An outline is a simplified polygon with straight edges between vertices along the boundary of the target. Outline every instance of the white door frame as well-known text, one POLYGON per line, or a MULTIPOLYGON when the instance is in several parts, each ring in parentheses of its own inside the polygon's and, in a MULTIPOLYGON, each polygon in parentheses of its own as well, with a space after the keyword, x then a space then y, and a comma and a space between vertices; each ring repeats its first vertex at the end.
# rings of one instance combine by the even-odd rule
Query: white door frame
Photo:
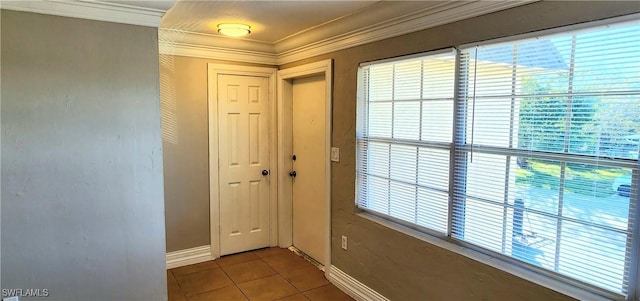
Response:
POLYGON ((292 182, 288 173, 292 167, 291 153, 292 147, 292 118, 293 84, 294 79, 318 75, 325 75, 325 102, 326 122, 325 133, 327 146, 325 150, 326 172, 325 186, 326 192, 327 211, 319 214, 324 214, 326 222, 323 226, 328 234, 326 238, 324 264, 325 262, 325 274, 328 275, 331 264, 331 166, 330 156, 331 152, 332 114, 332 59, 321 61, 278 71, 277 89, 278 93, 278 168, 281 172, 278 175, 278 214, 280 218, 278 222, 278 232, 280 233, 278 242, 280 247, 287 247, 292 245, 293 239, 293 226, 292 216, 293 212, 292 195, 292 182))
POLYGON ((276 90, 276 68, 244 66, 222 64, 208 63, 208 99, 209 167, 210 209, 210 234, 211 254, 214 259, 220 257, 220 217, 219 206, 220 202, 219 193, 219 181, 218 174, 219 170, 218 161, 218 107, 217 103, 218 99, 217 80, 219 74, 247 76, 252 76, 267 77, 269 80, 269 89, 270 115, 269 119, 270 159, 270 169, 271 173, 269 181, 270 209, 270 215, 269 235, 270 246, 274 246, 278 245, 278 219, 277 184, 278 180, 274 177, 278 174, 277 158, 278 154, 276 129, 277 123, 276 112, 277 104, 275 100, 276 90))

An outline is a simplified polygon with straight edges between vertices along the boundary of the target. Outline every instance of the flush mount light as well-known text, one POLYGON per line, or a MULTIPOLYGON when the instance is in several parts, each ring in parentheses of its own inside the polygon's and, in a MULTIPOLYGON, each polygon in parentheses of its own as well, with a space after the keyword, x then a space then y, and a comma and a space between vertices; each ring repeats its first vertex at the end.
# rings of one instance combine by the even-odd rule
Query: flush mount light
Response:
POLYGON ((239 37, 247 35, 251 32, 250 30, 250 26, 245 24, 227 23, 222 23, 224 24, 219 24, 217 25, 218 29, 218 32, 224 35, 234 37, 239 37))

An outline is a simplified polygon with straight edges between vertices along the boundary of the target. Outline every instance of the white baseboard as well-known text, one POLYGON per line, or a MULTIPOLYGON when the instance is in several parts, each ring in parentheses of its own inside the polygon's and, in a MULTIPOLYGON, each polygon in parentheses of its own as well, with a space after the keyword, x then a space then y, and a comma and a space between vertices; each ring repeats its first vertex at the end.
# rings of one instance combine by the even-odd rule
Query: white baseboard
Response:
POLYGON ((329 267, 328 280, 353 298, 358 301, 388 301, 390 300, 347 274, 333 265, 329 267))
POLYGON ((202 262, 212 260, 214 259, 211 253, 211 247, 208 245, 198 247, 182 250, 171 252, 166 254, 166 268, 170 269, 174 268, 202 262))

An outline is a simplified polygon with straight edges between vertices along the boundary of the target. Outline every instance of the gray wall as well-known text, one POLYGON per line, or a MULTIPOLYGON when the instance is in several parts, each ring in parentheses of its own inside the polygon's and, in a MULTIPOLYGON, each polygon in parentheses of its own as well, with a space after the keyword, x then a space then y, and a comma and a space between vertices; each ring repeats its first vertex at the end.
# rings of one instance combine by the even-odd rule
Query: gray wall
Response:
POLYGON ((164 211, 159 99, 159 72, 156 28, 145 27, 1 10, 2 105, 1 109, 2 201, 2 288, 48 288, 50 293, 48 300, 166 300, 164 211))
MULTIPOLYGON (((162 113, 166 219, 167 243, 167 252, 181 250, 210 244, 209 209, 208 132, 207 79, 207 63, 238 64, 214 60, 168 55, 162 54, 160 58, 162 113)), ((262 66, 254 64, 243 65, 262 66)))
POLYGON ((640 11, 638 2, 594 2, 539 2, 390 39, 340 51, 284 66, 288 67, 330 58, 334 58, 333 126, 332 145, 341 148, 341 162, 333 163, 332 178, 332 264, 392 300, 565 300, 570 298, 522 279, 372 222, 354 214, 355 182, 355 148, 357 68, 359 63, 374 60, 453 46, 473 42, 632 13, 640 11), (349 237, 349 250, 345 251, 341 249, 341 234, 349 237))

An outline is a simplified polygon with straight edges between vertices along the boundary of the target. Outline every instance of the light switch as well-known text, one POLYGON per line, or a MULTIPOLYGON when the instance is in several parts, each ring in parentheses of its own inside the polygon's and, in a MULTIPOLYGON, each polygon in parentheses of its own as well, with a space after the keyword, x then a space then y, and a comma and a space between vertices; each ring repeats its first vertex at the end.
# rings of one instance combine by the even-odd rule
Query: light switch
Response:
POLYGON ((334 162, 339 162, 340 158, 340 152, 339 148, 335 147, 331 147, 331 161, 334 162))

